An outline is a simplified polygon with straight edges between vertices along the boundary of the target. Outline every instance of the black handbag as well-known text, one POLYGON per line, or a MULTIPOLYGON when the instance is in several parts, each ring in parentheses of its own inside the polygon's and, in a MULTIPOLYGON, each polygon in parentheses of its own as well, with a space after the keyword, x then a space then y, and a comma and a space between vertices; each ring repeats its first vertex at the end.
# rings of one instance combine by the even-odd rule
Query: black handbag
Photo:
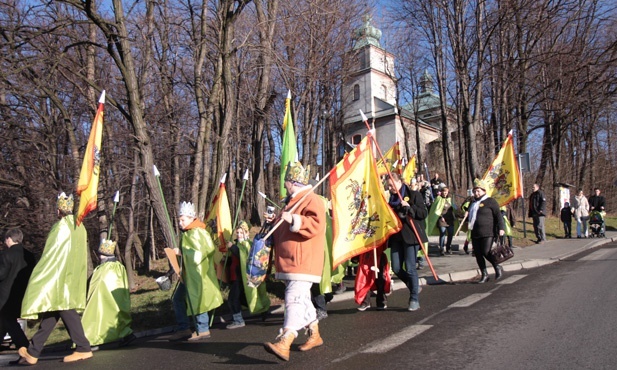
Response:
POLYGON ((492 248, 489 252, 496 264, 500 264, 514 257, 514 253, 512 249, 508 245, 505 241, 505 237, 499 237, 494 239, 494 244, 492 248))

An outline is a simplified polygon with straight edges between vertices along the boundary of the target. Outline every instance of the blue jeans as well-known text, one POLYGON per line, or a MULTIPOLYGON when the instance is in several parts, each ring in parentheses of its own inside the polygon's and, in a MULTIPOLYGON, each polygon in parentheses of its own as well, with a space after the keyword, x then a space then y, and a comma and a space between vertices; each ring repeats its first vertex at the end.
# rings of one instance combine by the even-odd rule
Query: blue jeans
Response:
POLYGON ((439 227, 440 232, 439 241, 440 250, 443 251, 445 242, 446 250, 450 251, 454 232, 454 225, 450 225, 446 227, 439 227), (447 243, 446 240, 446 234, 447 236, 447 243))
MULTIPOLYGON (((172 299, 176 320, 178 325, 177 330, 185 330, 190 328, 189 318, 187 314, 187 294, 186 287, 183 283, 179 283, 172 299)), ((204 333, 209 331, 209 316, 207 311, 202 313, 195 313, 195 320, 196 328, 199 333, 204 333)))
POLYGON ((403 240, 395 241, 390 240, 389 245, 391 251, 392 269, 398 278, 405 283, 410 292, 410 300, 419 301, 419 285, 418 274, 416 268, 416 259, 419 248, 419 244, 411 245, 406 244, 403 240), (405 269, 402 268, 403 261, 405 264, 405 269))

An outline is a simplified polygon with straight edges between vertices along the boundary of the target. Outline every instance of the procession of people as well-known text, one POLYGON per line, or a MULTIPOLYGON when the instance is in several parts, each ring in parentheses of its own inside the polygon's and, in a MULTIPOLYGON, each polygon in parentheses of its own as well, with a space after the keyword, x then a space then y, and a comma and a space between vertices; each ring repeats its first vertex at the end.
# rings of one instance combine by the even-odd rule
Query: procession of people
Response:
MULTIPOLYGON (((64 322, 75 348, 74 353, 63 358, 64 363, 93 358, 92 346, 115 342, 120 346, 127 345, 135 339, 131 326, 130 300, 126 269, 115 257, 116 242, 104 238, 97 251, 100 263, 87 284, 87 234, 83 224, 77 226, 73 216, 73 197, 62 193, 57 198, 58 221, 50 231, 40 261, 35 266, 33 257, 21 244, 23 236, 20 230, 9 230, 3 238, 8 249, 0 255, 1 331, 9 331, 21 357, 12 364, 36 365, 46 341, 60 318, 64 322), (39 329, 29 341, 15 322, 18 317, 40 319, 39 329)), ((382 178, 384 199, 388 190, 387 204, 398 217, 402 226, 375 250, 356 256, 359 270, 356 280, 355 296, 359 312, 371 308, 371 292, 376 291, 376 310, 387 310, 387 294, 391 292, 392 276, 398 277, 409 290, 408 311, 419 310, 418 254, 429 245, 427 235, 439 235, 439 256, 451 253, 452 239, 459 230, 458 223, 464 223, 480 273, 477 284, 489 281, 485 259, 494 267, 496 281, 503 276, 503 269, 489 252, 496 238, 511 234, 512 217, 505 217, 506 210, 487 194, 490 184, 480 179, 474 180, 473 193, 458 205, 447 184, 436 176, 433 180, 434 197, 428 208, 415 175, 408 182, 396 171, 382 178), (378 271, 369 282, 360 280, 372 276, 373 270, 378 271)), ((273 255, 272 262, 273 278, 285 283, 283 323, 275 339, 264 343, 265 350, 283 361, 290 361, 292 344, 304 328, 308 337, 297 349, 307 351, 326 344, 319 331, 320 321, 327 317, 325 295, 332 295, 332 280, 338 285, 342 278, 333 279, 331 209, 328 199, 315 193, 309 170, 299 162, 286 165, 284 184, 287 194, 280 212, 264 214, 273 255)), ((249 283, 252 247, 249 224, 239 221, 232 239, 228 241, 225 261, 215 261, 213 237, 199 218, 192 202, 183 202, 178 206, 177 221, 181 232, 179 245, 173 251, 179 265, 178 284, 171 297, 177 324, 176 330, 167 338, 171 341, 201 342, 211 337, 212 313, 225 302, 214 264, 223 263, 226 283, 229 287, 227 303, 232 319, 226 326, 227 330, 245 327, 242 310, 245 306, 250 315, 269 312, 270 304, 265 282, 256 287, 249 283)), ((530 206, 538 242, 544 241, 544 197, 536 185, 530 206)), ((604 210, 605 200, 594 200, 594 207, 604 210)), ((568 207, 568 212, 580 216, 568 207)))

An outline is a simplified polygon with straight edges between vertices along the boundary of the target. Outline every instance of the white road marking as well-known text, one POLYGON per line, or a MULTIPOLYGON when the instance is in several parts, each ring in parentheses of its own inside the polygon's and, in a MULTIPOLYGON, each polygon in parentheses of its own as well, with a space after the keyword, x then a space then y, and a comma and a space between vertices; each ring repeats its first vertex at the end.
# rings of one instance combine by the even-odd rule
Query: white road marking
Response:
POLYGON ((477 302, 491 295, 491 293, 475 293, 477 294, 472 294, 469 296, 450 305, 449 307, 468 307, 477 302))
POLYGON ((520 275, 516 275, 510 276, 508 277, 503 280, 500 281, 496 284, 512 284, 521 279, 527 276, 528 275, 518 274, 520 275))
POLYGON ((374 342, 374 344, 369 344, 366 349, 359 351, 362 353, 384 353, 389 351, 396 347, 401 345, 432 327, 434 325, 413 325, 405 329, 387 337, 382 340, 374 342))
POLYGON ((610 254, 614 253, 614 250, 610 249, 601 249, 586 256, 580 259, 582 261, 596 261, 604 259, 610 254))

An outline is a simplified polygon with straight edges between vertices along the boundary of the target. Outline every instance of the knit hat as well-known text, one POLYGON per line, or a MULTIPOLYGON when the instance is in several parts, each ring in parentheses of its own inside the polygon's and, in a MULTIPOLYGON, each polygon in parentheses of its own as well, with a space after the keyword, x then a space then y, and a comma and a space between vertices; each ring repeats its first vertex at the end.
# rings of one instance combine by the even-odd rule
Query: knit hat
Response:
POLYGON ((294 162, 296 163, 288 162, 287 168, 284 179, 286 181, 297 182, 307 186, 309 180, 310 174, 310 165, 305 169, 300 162, 294 162))
POLYGON ((114 254, 117 243, 113 241, 107 239, 103 239, 98 249, 98 253, 102 255, 109 256, 114 256, 114 254))
POLYGON ((74 205, 73 195, 67 196, 63 191, 62 193, 58 195, 57 204, 57 209, 67 214, 72 214, 74 205))
POLYGON ((486 192, 489 187, 486 181, 476 178, 474 181, 474 185, 473 189, 475 190, 477 188, 483 189, 486 192))
POLYGON ((196 218, 196 212, 193 203, 189 202, 182 202, 179 211, 178 216, 186 216, 192 218, 196 218))

